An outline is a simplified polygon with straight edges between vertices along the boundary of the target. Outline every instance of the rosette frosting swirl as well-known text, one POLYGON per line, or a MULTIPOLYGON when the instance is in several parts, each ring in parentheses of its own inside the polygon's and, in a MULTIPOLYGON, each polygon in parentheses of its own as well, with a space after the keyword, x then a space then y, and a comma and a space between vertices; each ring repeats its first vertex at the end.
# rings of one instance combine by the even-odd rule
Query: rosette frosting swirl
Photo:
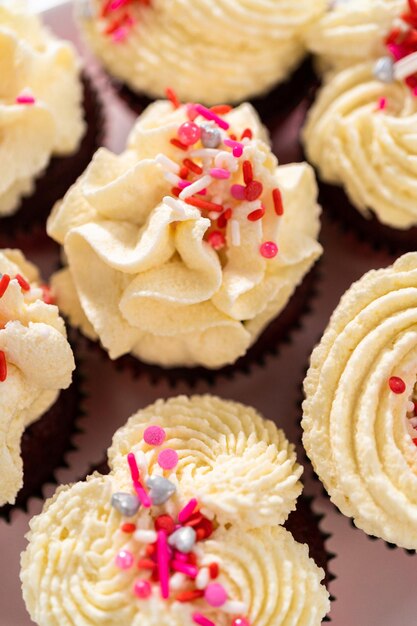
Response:
POLYGON ((27 12, 17 3, 0 4, 0 137, 0 161, 2 169, 0 184, 0 216, 16 212, 21 196, 31 193, 36 178, 47 166, 52 156, 62 156, 71 154, 77 149, 85 128, 81 103, 82 97, 82 87, 79 76, 79 64, 74 48, 68 43, 57 40, 41 23, 38 17, 27 12))
POLYGON ((38 286, 39 276, 35 267, 26 261, 18 250, 1 250, 0 255, 0 459, 0 504, 13 503, 23 480, 22 463, 20 452, 20 441, 24 428, 37 419, 54 403, 60 390, 70 386, 71 374, 75 366, 71 348, 66 338, 65 326, 56 306, 44 303, 42 289, 38 286))
POLYGON ((176 90, 181 98, 188 101, 202 101, 209 105, 221 102, 237 102, 268 90, 276 83, 286 78, 303 56, 305 51, 301 39, 301 34, 308 24, 324 13, 326 1, 288 0, 218 0, 214 3, 206 0, 190 3, 179 0, 158 0, 118 3, 78 0, 80 21, 88 42, 110 73, 135 89, 156 97, 162 97, 175 76, 176 90), (111 5, 121 8, 112 9, 111 5))
MULTIPOLYGON (((202 366, 216 368, 236 361, 286 305, 292 293, 321 252, 317 239, 319 227, 316 182, 311 168, 306 163, 279 167, 266 142, 266 134, 251 106, 245 104, 217 118, 229 133, 209 123, 209 131, 220 135, 218 148, 205 148, 201 141, 188 148, 178 141, 178 134, 187 123, 199 132, 200 124, 189 121, 190 107, 185 105, 175 109, 170 102, 152 104, 139 119, 130 136, 126 151, 117 156, 104 149, 98 151, 84 174, 55 208, 48 221, 48 233, 64 247, 68 265, 53 281, 60 308, 90 337, 98 338, 113 359, 129 352, 145 361, 167 366, 202 366), (284 214, 279 210, 277 194, 283 197, 284 214), (204 195, 190 194, 197 184, 204 195), (244 188, 243 177, 256 177, 244 188), (270 246, 262 255, 263 245, 270 246), (187 180, 181 177, 185 168, 187 180)), ((206 121, 192 109, 195 122, 206 121)), ((209 115, 201 105, 189 105, 209 115)))
POLYGON ((303 408, 304 445, 316 471, 334 502, 344 514, 353 517, 355 524, 366 532, 408 549, 417 549, 417 438, 410 435, 409 412, 416 382, 417 364, 417 253, 410 253, 398 259, 392 267, 369 272, 349 289, 334 312, 323 338, 312 354, 311 365, 304 384, 306 397, 303 408))
MULTIPOLYGON (((199 571, 216 569, 216 590, 222 589, 230 600, 215 606, 209 602, 207 593, 210 583, 200 584, 201 572, 195 580, 184 577, 178 581, 178 574, 171 573, 169 592, 161 597, 161 564, 157 556, 159 577, 153 577, 153 585, 148 586, 141 580, 141 594, 135 594, 140 567, 150 565, 139 559, 137 568, 132 561, 120 563, 120 556, 142 554, 144 537, 154 534, 154 516, 166 511, 164 507, 140 508, 128 521, 138 530, 127 532, 119 511, 111 503, 113 492, 130 489, 125 455, 123 464, 114 462, 110 476, 93 475, 84 482, 59 489, 54 497, 46 503, 43 513, 32 520, 28 548, 22 556, 21 576, 25 602, 33 620, 41 626, 83 626, 124 624, 128 626, 190 626, 194 624, 213 623, 217 626, 230 626, 234 621, 237 608, 244 608, 245 623, 262 626, 318 625, 329 608, 328 593, 321 583, 324 573, 308 555, 308 547, 296 542, 287 530, 273 525, 274 519, 263 518, 257 528, 244 528, 239 513, 224 527, 214 513, 210 535, 195 545, 194 552, 199 571)), ((250 437, 252 447, 282 437, 271 422, 261 426, 261 418, 251 409, 209 397, 180 398, 158 403, 142 412, 143 424, 151 413, 154 419, 147 425, 163 427, 167 436, 162 446, 176 444, 179 457, 176 494, 169 500, 169 510, 174 517, 188 497, 182 488, 188 484, 184 459, 190 455, 189 448, 194 447, 194 456, 213 458, 222 468, 222 456, 236 457, 236 492, 242 492, 238 480, 243 476, 247 499, 258 489, 258 467, 252 459, 252 475, 240 470, 240 457, 245 446, 245 437, 234 432, 239 423, 247 426, 254 420, 250 437), (179 410, 184 410, 184 432, 170 423, 179 410), (225 415, 229 425, 234 413, 233 435, 220 426, 225 415), (240 450, 232 442, 235 437, 240 440, 240 450), (209 416, 205 424, 202 417, 206 409, 209 416), (215 438, 213 428, 222 428, 215 438), (219 412, 218 420, 214 420, 213 412, 219 412), (181 454, 181 443, 188 449, 181 454)), ((140 418, 133 417, 126 427, 117 432, 112 450, 122 447, 127 450, 134 437, 142 437, 141 429, 132 427, 140 418)), ((141 476, 155 471, 146 452, 140 459, 141 476)), ((219 499, 232 485, 219 481, 216 489, 219 499)), ((272 442, 269 465, 281 465, 283 459, 276 457, 272 442)), ((207 466, 208 492, 211 486, 209 463, 202 461, 207 466)), ((135 457, 141 456, 136 439, 135 457)), ((210 510, 214 500, 200 511, 210 510)), ((175 470, 166 475, 173 481, 175 470)))

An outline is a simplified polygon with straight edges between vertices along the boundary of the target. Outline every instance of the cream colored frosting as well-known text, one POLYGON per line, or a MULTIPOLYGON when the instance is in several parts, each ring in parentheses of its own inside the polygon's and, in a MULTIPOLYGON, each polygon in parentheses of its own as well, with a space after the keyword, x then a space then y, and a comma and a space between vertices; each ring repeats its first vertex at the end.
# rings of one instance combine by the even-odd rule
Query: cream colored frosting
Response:
POLYGON ((0 184, 0 217, 14 213, 18 208, 21 197, 32 192, 35 179, 47 166, 52 156, 62 156, 75 153, 85 129, 82 106, 82 87, 79 76, 79 62, 72 44, 55 39, 42 25, 38 17, 27 12, 20 3, 0 4, 0 135, 2 140, 0 146, 0 161, 2 169, 0 184), (36 101, 32 104, 18 104, 15 99, 25 93, 31 94, 36 101))
POLYGON ((56 306, 46 304, 42 299, 42 289, 38 288, 39 275, 35 267, 24 258, 20 251, 7 249, 0 251, 0 274, 7 274, 12 278, 4 294, 0 299, 0 350, 4 352, 7 365, 7 376, 5 381, 0 383, 0 504, 13 503, 23 481, 22 464, 20 453, 20 441, 24 428, 41 416, 56 400, 59 390, 68 387, 71 382, 71 373, 75 366, 71 348, 66 338, 65 326, 56 306), (18 273, 23 276, 31 286, 30 291, 23 291, 15 277, 18 273))
POLYGON ((334 502, 344 514, 353 517, 355 524, 366 532, 406 548, 417 549, 417 449, 408 431, 407 408, 416 381, 417 367, 417 314, 415 305, 417 294, 417 253, 410 253, 398 259, 393 266, 368 273, 349 289, 334 312, 323 338, 312 354, 310 368, 304 384, 306 396, 303 408, 304 445, 316 471, 334 502), (401 377, 406 384, 406 393, 394 394, 388 385, 391 376, 401 377))
POLYGON ((163 97, 167 87, 174 86, 179 96, 185 101, 201 101, 211 105, 222 101, 237 102, 268 90, 276 83, 286 78, 306 53, 301 41, 302 31, 325 11, 326 0, 265 0, 261 3, 257 0, 217 0, 215 5, 207 0, 189 3, 182 0, 152 0, 147 7, 138 2, 126 7, 134 22, 127 29, 127 36, 120 42, 104 31, 127 11, 125 7, 100 20, 101 10, 105 3, 100 0, 78 0, 80 22, 86 39, 110 73, 138 91, 143 91, 154 97, 163 97))
POLYGON ((180 125, 187 120, 185 106, 174 111, 170 103, 161 101, 151 105, 139 119, 130 136, 126 151, 117 156, 104 149, 98 151, 84 174, 55 208, 48 221, 48 234, 64 246, 68 267, 56 275, 53 282, 60 307, 87 336, 99 339, 113 359, 129 352, 145 361, 169 367, 177 365, 216 368, 232 363, 250 347, 270 321, 282 311, 296 287, 321 253, 317 239, 319 228, 319 208, 316 202, 317 191, 313 171, 307 164, 298 164, 279 167, 266 141, 266 135, 253 108, 246 103, 224 116, 237 137, 249 126, 255 134, 252 140, 246 139, 242 158, 233 160, 238 169, 229 180, 210 183, 210 194, 216 193, 234 208, 234 218, 228 223, 226 248, 218 253, 204 240, 212 223, 199 209, 171 196, 172 183, 164 179, 164 171, 157 161, 161 153, 179 165, 187 154, 170 143, 180 125), (230 184, 241 182, 242 162, 245 158, 253 162, 255 177, 263 183, 262 201, 266 209, 265 219, 251 223, 247 217, 258 203, 234 201, 229 192, 230 184), (274 259, 265 259, 260 253, 261 243, 270 240, 277 241, 279 252, 274 259), (276 186, 281 189, 285 211, 281 218, 275 214, 271 192, 276 186), (233 221, 240 231, 239 243, 233 240, 233 221))
MULTIPOLYGON (((259 626, 292 626, 296 624, 318 625, 329 608, 328 592, 320 583, 325 573, 308 557, 308 546, 297 543, 289 532, 275 525, 275 518, 262 517, 261 507, 254 506, 254 515, 260 514, 258 528, 246 528, 240 524, 247 517, 242 488, 247 500, 266 498, 266 484, 261 487, 262 497, 258 494, 260 474, 264 475, 274 495, 274 481, 267 477, 269 471, 280 473, 286 463, 295 470, 290 481, 297 481, 300 468, 286 458, 289 444, 271 422, 264 422, 251 408, 207 396, 160 401, 140 412, 116 433, 110 455, 113 459, 113 468, 109 476, 92 475, 84 482, 58 489, 54 497, 45 504, 43 513, 32 520, 28 549, 23 553, 21 576, 24 598, 31 617, 40 626, 115 626, 122 623, 128 626, 192 626, 192 612, 199 611, 220 626, 230 626, 234 617, 223 610, 211 608, 204 599, 186 603, 176 602, 173 589, 168 600, 161 600, 158 584, 154 585, 150 599, 137 599, 131 591, 139 573, 136 567, 122 571, 115 566, 115 554, 124 549, 140 555, 144 548, 138 540, 120 531, 122 516, 109 504, 114 491, 130 489, 125 455, 132 442, 137 459, 142 451, 147 450, 140 463, 142 479, 148 470, 154 473, 152 452, 139 443, 146 422, 166 428, 167 438, 163 446, 175 446, 180 458, 177 470, 177 492, 170 504, 174 516, 188 498, 187 490, 194 479, 199 495, 214 488, 219 499, 230 499, 229 490, 233 489, 242 514, 232 515, 227 526, 217 526, 209 539, 198 543, 199 568, 214 562, 219 563, 220 575, 217 581, 222 584, 233 601, 243 602, 250 623, 259 626), (226 481, 214 482, 214 473, 225 468, 225 456, 231 466, 226 472, 226 481), (198 475, 205 469, 208 483, 206 489, 198 475), (252 455, 249 473, 241 460, 252 455), (235 466, 234 485, 227 477, 235 466), (180 411, 183 417, 184 428, 180 427, 180 411), (282 451, 277 455, 277 441, 282 451)), ((152 529, 155 515, 165 511, 164 506, 152 513, 142 507, 130 520, 139 529, 152 529)), ((217 501, 213 498, 203 510, 210 509, 217 501)), ((171 481, 176 476, 174 471, 167 475, 171 481)))
POLYGON ((402 82, 387 84, 380 82, 372 76, 373 63, 366 62, 346 69, 332 76, 326 83, 310 111, 304 133, 304 140, 308 159, 318 168, 321 178, 329 183, 342 185, 355 207, 366 217, 370 208, 381 222, 395 228, 404 229, 417 225, 417 146, 415 134, 415 126, 417 119, 417 101, 411 90, 402 82), (383 111, 377 111, 378 103, 381 98, 386 98, 387 105, 383 111))

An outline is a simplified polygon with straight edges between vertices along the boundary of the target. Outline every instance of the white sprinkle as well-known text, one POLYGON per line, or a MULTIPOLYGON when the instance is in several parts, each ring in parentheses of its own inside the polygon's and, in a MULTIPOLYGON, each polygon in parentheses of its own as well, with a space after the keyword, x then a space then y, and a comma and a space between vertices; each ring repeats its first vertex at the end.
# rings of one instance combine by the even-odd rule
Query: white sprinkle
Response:
POLYGON ((219 216, 219 213, 214 211, 208 213, 208 217, 213 221, 217 220, 219 216))
POLYGON ((177 187, 181 179, 176 175, 171 172, 167 172, 166 170, 163 175, 165 179, 166 180, 171 184, 176 187, 177 187))
POLYGON ((201 191, 206 188, 211 184, 212 180, 211 176, 205 175, 181 191, 179 198, 183 200, 201 191))
MULTIPOLYGON (((176 216, 178 219, 185 218, 186 214, 185 213, 185 209, 182 203, 174 198, 170 196, 165 196, 163 199, 163 203, 165 204, 174 211, 176 212, 176 216)), ((157 468, 155 466, 154 473, 157 468)))
POLYGON ((215 166, 218 168, 222 168, 226 167, 229 171, 234 172, 238 169, 238 160, 234 157, 232 153, 224 151, 221 151, 215 158, 215 166))
POLYGON ((247 605, 243 602, 228 600, 230 601, 226 601, 226 603, 222 605, 221 610, 229 614, 247 614, 248 610, 248 609, 247 605))
POLYGON ((146 544, 151 544, 156 542, 157 540, 157 535, 156 531, 152 530, 146 530, 140 529, 135 531, 133 536, 136 541, 146 544))
POLYGON ((181 590, 185 586, 187 582, 187 578, 186 577, 183 573, 177 572, 170 578, 170 588, 174 590, 181 590))
POLYGON ((204 567, 202 568, 201 568, 195 580, 195 584, 197 589, 201 590, 206 588, 210 580, 210 572, 208 568, 204 567))
POLYGON ((238 221, 233 219, 231 221, 230 219, 231 233, 231 242, 233 246, 240 246, 241 242, 240 229, 240 225, 238 221))
POLYGON ((180 170, 180 166, 172 160, 165 155, 161 153, 155 157, 155 161, 165 169, 175 174, 178 174, 180 170))
POLYGON ((417 51, 411 54, 398 61, 394 65, 394 76, 396 80, 402 80, 412 75, 417 72, 417 51))

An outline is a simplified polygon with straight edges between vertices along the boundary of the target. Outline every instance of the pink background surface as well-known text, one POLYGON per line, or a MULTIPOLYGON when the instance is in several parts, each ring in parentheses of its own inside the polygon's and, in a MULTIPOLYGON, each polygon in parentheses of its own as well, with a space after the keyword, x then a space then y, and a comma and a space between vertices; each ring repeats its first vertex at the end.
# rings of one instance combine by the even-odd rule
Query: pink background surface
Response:
MULTIPOLYGON (((193 392, 211 392, 225 398, 235 399, 254 406, 267 417, 277 422, 295 442, 298 438, 300 387, 311 349, 323 330, 331 313, 345 289, 368 269, 384 266, 393 260, 388 255, 374 252, 364 245, 360 245, 351 237, 343 236, 338 228, 324 220, 322 238, 325 251, 321 268, 322 274, 318 296, 315 300, 312 313, 303 319, 302 328, 292 334, 292 343, 282 348, 278 356, 268 358, 265 367, 254 367, 250 376, 239 374, 231 381, 221 381, 213 388, 201 383, 193 392)), ((417 622, 417 558, 398 549, 390 551, 382 541, 371 542, 364 533, 351 527, 350 521, 338 514, 328 500, 321 496, 316 499, 316 509, 327 513, 321 527, 333 535, 327 547, 338 556, 331 562, 331 570, 338 578, 331 584, 331 591, 337 598, 332 607, 332 622, 337 626, 414 626, 417 622)), ((189 391, 181 384, 174 390, 164 383, 153 386, 144 378, 134 382, 129 375, 116 373, 112 364, 94 355, 87 355, 82 366, 86 374, 87 415, 82 422, 83 433, 76 437, 77 451, 67 455, 69 469, 57 471, 57 479, 63 483, 70 482, 85 474, 91 464, 100 460, 114 432, 132 413, 157 399, 189 391)), ((28 514, 15 512, 10 526, 0 519, 0 626, 28 626, 32 623, 27 614, 22 600, 19 579, 19 557, 25 546, 25 535, 30 517, 40 512, 43 503, 34 499, 30 502, 28 514)), ((106 93, 106 104, 109 120, 107 144, 116 151, 121 150, 134 118, 114 97, 106 93)), ((46 18, 57 33, 78 42, 68 5, 48 12, 46 18)), ((27 255, 40 265, 47 277, 57 259, 41 251, 35 254, 32 249, 27 255)), ((320 489, 307 470, 304 477, 306 493, 320 493, 320 489)), ((51 495, 56 487, 50 485, 45 490, 46 495, 51 495)))

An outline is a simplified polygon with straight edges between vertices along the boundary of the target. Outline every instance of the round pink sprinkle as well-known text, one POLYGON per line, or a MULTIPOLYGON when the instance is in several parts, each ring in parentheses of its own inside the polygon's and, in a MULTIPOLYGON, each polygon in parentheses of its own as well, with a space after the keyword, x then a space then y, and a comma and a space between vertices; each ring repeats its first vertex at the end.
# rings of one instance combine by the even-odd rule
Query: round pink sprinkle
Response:
POLYGON ((271 241, 268 241, 263 243, 260 247, 260 252, 263 257, 268 259, 273 258, 277 255, 278 251, 278 247, 275 243, 271 241))
POLYGON ((244 200, 245 198, 245 188, 243 185, 235 184, 231 186, 230 190, 231 194, 235 199, 240 200, 244 200))
POLYGON ((218 583, 210 583, 206 588, 204 594, 205 599, 211 606, 216 607, 221 607, 227 600, 227 595, 226 591, 222 585, 218 583))
POLYGON ((163 444, 166 438, 166 433, 164 429, 158 426, 150 426, 145 429, 143 436, 144 441, 149 445, 154 446, 159 446, 163 444))
POLYGON ((115 561, 118 568, 125 570, 129 569, 132 567, 134 560, 132 553, 126 550, 121 550, 117 555, 115 561))
POLYGON ((138 598, 145 599, 150 597, 152 591, 151 586, 148 580, 138 580, 135 582, 134 589, 134 593, 138 598))
POLYGON ((193 122, 189 121, 184 123, 179 127, 178 132, 178 136, 180 140, 184 145, 189 146, 195 144, 200 138, 201 134, 201 130, 199 126, 193 122))
POLYGON ((232 626, 250 626, 250 624, 248 620, 242 617, 237 617, 239 618, 234 619, 232 623, 232 626))
POLYGON ((176 451, 172 449, 168 448, 161 451, 158 456, 158 463, 162 468, 166 470, 170 470, 174 468, 178 463, 178 455, 176 451))

